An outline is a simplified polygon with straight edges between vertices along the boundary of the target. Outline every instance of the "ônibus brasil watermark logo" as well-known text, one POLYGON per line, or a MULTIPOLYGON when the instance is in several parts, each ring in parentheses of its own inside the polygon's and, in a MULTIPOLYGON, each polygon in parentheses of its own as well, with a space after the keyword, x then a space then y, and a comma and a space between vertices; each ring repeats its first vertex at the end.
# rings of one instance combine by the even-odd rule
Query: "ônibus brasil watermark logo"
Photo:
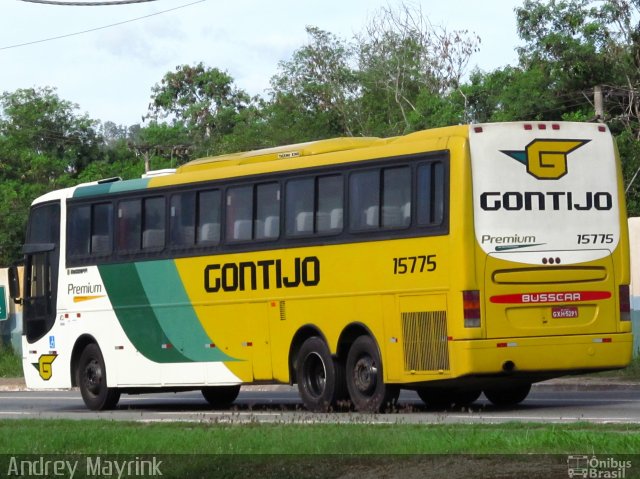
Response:
POLYGON ((580 455, 569 455, 567 459, 568 477, 570 478, 579 477, 583 478, 614 479, 623 479, 627 478, 627 470, 631 468, 631 460, 623 460, 612 457, 601 458, 596 456, 580 455))
POLYGON ((501 152, 522 163, 526 166, 528 173, 538 179, 543 180, 555 180, 560 178, 567 174, 568 170, 567 163, 567 155, 590 141, 591 140, 564 140, 536 139, 527 145, 523 151, 513 150, 501 150, 501 152))

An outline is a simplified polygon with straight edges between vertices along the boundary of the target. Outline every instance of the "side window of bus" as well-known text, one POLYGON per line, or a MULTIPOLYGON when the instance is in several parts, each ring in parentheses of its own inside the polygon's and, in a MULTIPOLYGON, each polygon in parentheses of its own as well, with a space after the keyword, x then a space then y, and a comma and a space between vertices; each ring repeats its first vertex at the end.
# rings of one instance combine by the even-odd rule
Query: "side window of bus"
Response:
POLYGON ((143 213, 142 220, 143 224, 142 235, 142 250, 160 250, 164 248, 165 244, 165 201, 164 197, 152 197, 143 200, 143 213))
POLYGON ((141 230, 142 226, 141 217, 142 203, 139 198, 134 200, 126 200, 120 201, 118 205, 117 226, 117 248, 119 252, 134 252, 140 250, 141 246, 141 230))
POLYGON ((287 236, 303 236, 313 234, 314 226, 314 198, 315 194, 314 187, 314 178, 292 179, 286 183, 285 218, 285 228, 287 236))
POLYGON ((227 189, 226 214, 226 237, 227 241, 237 241, 250 240, 252 236, 253 208, 253 186, 242 186, 227 189))
POLYGON ((445 220, 445 168, 442 162, 433 162, 420 164, 417 169, 417 222, 418 226, 437 226, 442 225, 445 220))
POLYGON ((101 203, 90 206, 92 210, 91 221, 90 253, 97 256, 112 254, 112 233, 113 211, 113 207, 111 203, 101 203))
POLYGON ((264 239, 273 240, 278 238, 280 234, 280 188, 278 183, 257 184, 255 193, 256 197, 256 211, 254 227, 255 239, 264 239))
POLYGON ((353 230, 369 230, 379 228, 380 179, 380 170, 373 170, 353 173, 350 177, 349 188, 349 200, 350 228, 353 230))
POLYGON ((365 231, 383 228, 400 228, 409 227, 411 220, 411 168, 406 166, 372 170, 353 173, 350 177, 350 187, 349 191, 350 205, 350 228, 355 231, 365 231))
POLYGON ((263 240, 274 240, 279 237, 280 221, 280 188, 278 183, 271 182, 267 183, 247 186, 234 187, 227 189, 226 206, 226 238, 228 242, 245 241, 254 239, 263 240))
POLYGON ((68 214, 67 245, 68 254, 72 257, 101 256, 112 254, 112 203, 99 203, 91 205, 85 205, 70 207, 68 214))
POLYGON ((198 215, 197 228, 197 244, 209 244, 216 245, 220 243, 221 231, 221 195, 220 190, 199 191, 197 206, 198 215))
POLYGON ((344 209, 343 179, 341 175, 317 177, 317 203, 315 223, 317 233, 338 233, 342 231, 343 225, 343 207, 344 209))
POLYGON ((287 182, 286 193, 286 230, 287 236, 304 236, 314 234, 334 234, 342 231, 343 221, 343 181, 341 175, 328 175, 311 178, 295 179, 287 182))
POLYGON ((131 253, 142 250, 161 250, 165 244, 165 202, 164 197, 150 197, 152 198, 125 200, 119 202, 118 208, 117 229, 117 247, 119 252, 126 253, 131 253))
POLYGON ((195 243, 196 192, 186 192, 172 195, 170 201, 170 217, 171 245, 174 247, 186 247, 193 246, 195 243))
POLYGON ((405 167, 389 168, 382 170, 382 214, 380 219, 382 228, 398 228, 409 227, 411 220, 411 170, 409 166, 405 167))
POLYGON ((91 226, 91 205, 82 205, 82 206, 69 207, 68 214, 67 241, 67 254, 74 257, 79 256, 87 256, 90 252, 91 226))

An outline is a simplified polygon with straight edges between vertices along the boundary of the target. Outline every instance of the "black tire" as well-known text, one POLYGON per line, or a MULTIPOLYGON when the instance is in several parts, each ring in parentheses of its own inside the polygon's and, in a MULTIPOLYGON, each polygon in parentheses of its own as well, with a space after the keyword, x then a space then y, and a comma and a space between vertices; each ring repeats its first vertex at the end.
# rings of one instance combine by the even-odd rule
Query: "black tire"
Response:
POLYGON ((296 378, 300 396, 306 408, 315 412, 326 412, 346 396, 344 384, 344 373, 340 363, 332 357, 329 349, 324 340, 317 336, 313 336, 304 341, 298 353, 296 363, 296 378))
POLYGON ((76 372, 76 379, 84 402, 87 407, 92 410, 109 410, 115 408, 120 398, 120 391, 116 388, 111 388, 107 387, 107 373, 103 357, 100 349, 97 344, 93 343, 86 346, 81 355, 78 364, 76 372))
POLYGON ((346 383, 350 398, 356 410, 362 412, 378 412, 391 410, 397 401, 400 391, 399 387, 384 383, 382 364, 376 343, 370 336, 363 335, 358 337, 351 346, 348 353, 346 363, 346 383))
POLYGON ((468 406, 475 402, 481 395, 481 390, 466 390, 446 389, 425 387, 416 390, 419 396, 429 409, 442 410, 452 407, 463 407, 468 406))
POLYGON ((490 389, 484 390, 484 393, 488 400, 496 406, 502 407, 507 406, 512 406, 518 404, 524 400, 530 392, 531 384, 527 383, 523 384, 511 385, 510 387, 490 389))
POLYGON ((201 390, 202 395, 213 408, 220 409, 228 408, 238 397, 241 385, 232 385, 230 386, 217 386, 203 387, 201 390))

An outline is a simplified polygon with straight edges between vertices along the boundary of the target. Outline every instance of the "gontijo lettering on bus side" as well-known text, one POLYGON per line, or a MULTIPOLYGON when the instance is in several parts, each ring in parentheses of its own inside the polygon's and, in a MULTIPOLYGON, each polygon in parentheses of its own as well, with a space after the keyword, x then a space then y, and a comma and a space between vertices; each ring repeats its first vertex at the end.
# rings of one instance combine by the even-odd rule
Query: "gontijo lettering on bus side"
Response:
POLYGON ((221 290, 226 292, 252 290, 262 290, 286 288, 294 288, 304 286, 317 286, 320 281, 320 260, 315 256, 303 257, 305 258, 295 257, 292 263, 285 263, 280 259, 270 259, 266 260, 221 263, 215 263, 207 265, 204 270, 204 288, 209 293, 215 293, 221 290))

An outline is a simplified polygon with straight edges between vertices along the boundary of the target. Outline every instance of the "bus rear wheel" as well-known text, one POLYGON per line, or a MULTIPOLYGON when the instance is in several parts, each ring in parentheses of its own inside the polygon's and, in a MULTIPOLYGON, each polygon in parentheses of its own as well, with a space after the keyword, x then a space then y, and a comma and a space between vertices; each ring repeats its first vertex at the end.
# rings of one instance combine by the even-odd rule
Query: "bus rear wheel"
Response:
POLYGON ((502 407, 507 406, 512 406, 520 403, 526 398, 530 391, 531 387, 530 383, 523 384, 511 385, 508 387, 503 388, 487 389, 483 391, 488 400, 496 406, 502 407))
POLYGON ((348 392, 355 409, 361 412, 379 412, 392 408, 397 401, 400 390, 397 386, 385 384, 383 378, 382 362, 375 341, 369 336, 364 335, 358 337, 351 346, 348 353, 346 363, 346 381, 348 392))
POLYGON ((200 390, 203 396, 212 407, 218 409, 228 408, 238 397, 240 390, 240 385, 233 385, 229 386, 215 386, 205 387, 200 390))
POLYGON ((120 391, 116 388, 111 388, 107 387, 107 379, 105 363, 100 349, 97 344, 92 343, 86 346, 81 354, 76 372, 76 379, 84 402, 87 407, 92 410, 107 410, 115 408, 120 398, 120 391))
POLYGON ((329 349, 324 340, 317 336, 313 336, 304 341, 297 355, 296 368, 296 377, 300 396, 306 408, 315 412, 326 412, 346 396, 344 384, 344 371, 340 363, 332 357, 329 349))

